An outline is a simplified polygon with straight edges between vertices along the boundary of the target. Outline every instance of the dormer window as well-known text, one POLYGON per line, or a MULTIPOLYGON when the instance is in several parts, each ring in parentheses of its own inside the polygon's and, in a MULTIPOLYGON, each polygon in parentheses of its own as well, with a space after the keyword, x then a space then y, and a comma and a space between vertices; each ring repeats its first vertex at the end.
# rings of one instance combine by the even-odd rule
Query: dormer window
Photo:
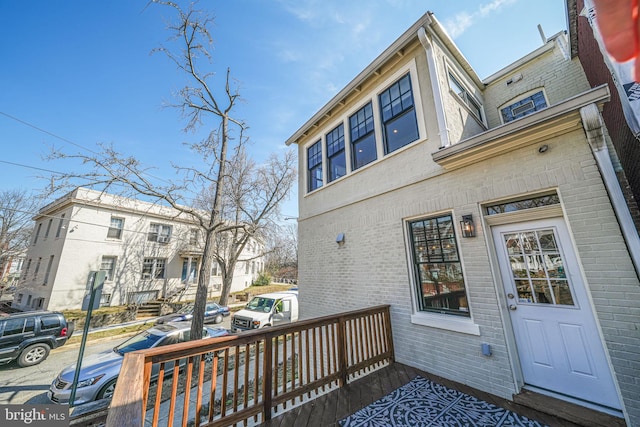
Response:
POLYGON ((540 110, 548 106, 543 91, 540 90, 530 95, 520 99, 503 108, 500 109, 502 121, 506 123, 540 110))

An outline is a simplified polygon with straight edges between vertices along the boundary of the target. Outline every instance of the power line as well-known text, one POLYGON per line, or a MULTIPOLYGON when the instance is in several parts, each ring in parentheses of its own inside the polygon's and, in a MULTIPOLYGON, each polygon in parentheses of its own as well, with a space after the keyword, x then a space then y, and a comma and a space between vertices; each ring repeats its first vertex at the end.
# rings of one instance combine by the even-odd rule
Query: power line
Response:
POLYGON ((38 170, 51 173, 62 175, 64 175, 64 173, 47 169, 34 166, 27 165, 8 161, 0 160, 0 163, 4 163, 7 164, 21 167, 31 169, 38 170))
POLYGON ((0 115, 2 115, 13 120, 46 134, 80 148, 90 152, 94 154, 98 154, 98 153, 86 147, 72 141, 68 139, 55 134, 51 132, 41 128, 33 124, 8 114, 0 110, 0 115))

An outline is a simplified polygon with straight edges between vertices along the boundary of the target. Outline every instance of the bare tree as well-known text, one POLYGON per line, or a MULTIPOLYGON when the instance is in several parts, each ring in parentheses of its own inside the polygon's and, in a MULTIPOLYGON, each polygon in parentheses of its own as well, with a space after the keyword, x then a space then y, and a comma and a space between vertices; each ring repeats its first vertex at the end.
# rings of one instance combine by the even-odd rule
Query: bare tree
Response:
MULTIPOLYGON (((184 131, 191 132, 203 125, 214 128, 204 140, 187 146, 203 160, 203 168, 173 166, 179 179, 170 182, 156 178, 135 157, 122 155, 109 145, 100 144, 101 153, 66 154, 55 150, 49 158, 78 159, 91 168, 90 173, 68 175, 56 178, 57 188, 84 185, 99 186, 106 191, 113 187, 117 188, 119 194, 139 196, 171 207, 181 214, 189 216, 203 230, 204 246, 199 270, 191 333, 192 340, 201 338, 212 264, 218 258, 216 237, 239 230, 249 236, 256 233, 277 209, 277 205, 285 198, 292 185, 291 176, 293 169, 292 152, 287 152, 282 159, 273 158, 263 167, 243 167, 247 175, 240 178, 234 166, 251 164, 244 152, 246 124, 232 115, 239 98, 238 88, 233 83, 228 68, 223 82, 217 82, 214 72, 203 71, 212 63, 209 51, 213 43, 209 28, 213 21, 206 13, 193 9, 193 4, 186 12, 173 2, 156 0, 152 2, 173 8, 177 16, 177 21, 167 26, 172 35, 168 42, 173 48, 162 46, 153 51, 165 54, 188 78, 188 84, 175 95, 178 102, 170 106, 179 108, 187 122, 184 131), (247 187, 251 188, 255 204, 235 208, 233 194, 243 194, 247 187), (188 198, 189 194, 206 194, 207 210, 201 210, 198 204, 188 198), (214 84, 225 89, 214 92, 214 84), (243 215, 230 215, 234 209, 243 215), (233 189, 240 185, 243 189, 233 189), (238 220, 228 220, 232 216, 238 220)), ((223 289, 222 303, 228 299, 229 286, 223 289)), ((240 248, 244 247, 243 238, 232 240, 240 248)))
POLYGON ((23 253, 27 248, 32 229, 32 222, 31 220, 36 208, 36 199, 25 190, 8 190, 0 192, 0 279, 6 279, 6 275, 13 259, 23 253))
MULTIPOLYGON (((273 230, 269 235, 266 259, 266 268, 270 274, 278 278, 296 281, 297 277, 298 247, 298 243, 297 222, 281 225, 273 230)), ((297 220, 297 218, 286 218, 284 219, 297 220)))
MULTIPOLYGON (((221 216, 227 223, 228 231, 217 234, 214 256, 221 268, 222 286, 220 304, 226 305, 230 292, 235 268, 247 244, 251 239, 264 242, 266 234, 272 229, 279 214, 280 203, 286 198, 296 178, 295 157, 293 151, 287 151, 281 158, 273 155, 262 165, 256 165, 246 154, 242 148, 237 153, 231 166, 227 184, 223 190, 221 216)), ((264 244, 261 243, 259 252, 254 252, 250 258, 244 258, 245 262, 265 256, 264 244)))

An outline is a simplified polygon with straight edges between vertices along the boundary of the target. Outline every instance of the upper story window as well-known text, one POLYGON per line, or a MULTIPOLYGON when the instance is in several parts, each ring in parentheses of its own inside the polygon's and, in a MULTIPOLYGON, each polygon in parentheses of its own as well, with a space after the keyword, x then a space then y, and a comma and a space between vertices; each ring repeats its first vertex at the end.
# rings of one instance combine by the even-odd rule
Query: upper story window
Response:
POLYGON ((32 261, 32 259, 29 259, 27 262, 26 269, 25 267, 23 278, 26 280, 28 274, 31 267, 32 261))
POLYGON ((47 266, 43 283, 43 285, 46 285, 48 283, 49 279, 49 278, 53 264, 54 259, 54 255, 51 255, 48 262, 47 266))
POLYGON ((111 217, 111 220, 107 235, 107 238, 120 239, 122 238, 122 233, 124 225, 124 218, 115 217, 111 217))
POLYGON ((451 214, 408 222, 409 230, 410 246, 418 306, 421 311, 426 311, 464 316, 470 316, 461 262, 458 254, 457 243, 454 230, 454 223, 451 214))
POLYGON ((355 170, 377 159, 375 132, 374 131, 374 120, 372 103, 370 102, 353 115, 349 119, 351 145, 352 161, 352 169, 355 170))
POLYGON ((168 243, 170 239, 172 227, 169 225, 159 224, 155 223, 151 223, 148 235, 148 241, 151 241, 161 243, 168 243))
POLYGON ((344 126, 342 123, 325 136, 326 144, 327 159, 328 177, 327 175, 328 182, 330 182, 345 175, 346 171, 345 142, 344 126))
POLYGON ((320 140, 307 149, 308 169, 308 175, 309 179, 308 186, 308 191, 312 191, 316 189, 321 187, 323 183, 322 170, 322 149, 320 140))
POLYGON ((189 245, 197 245, 199 240, 199 230, 194 228, 195 229, 190 229, 189 236, 189 245))
POLYGON ((448 75, 449 80, 449 84, 450 90, 454 92, 463 102, 470 110, 473 114, 478 120, 482 121, 482 108, 480 104, 458 80, 454 76, 451 72, 448 75))
POLYGON ((41 223, 39 224, 38 224, 34 238, 33 243, 33 245, 36 245, 41 231, 42 225, 42 223, 41 223))
POLYGON ((390 153, 418 139, 418 127, 414 105, 411 83, 409 74, 407 74, 379 95, 379 99, 384 132, 385 148, 385 153, 390 153))
POLYGON ((44 237, 44 239, 47 239, 50 233, 51 228, 53 220, 54 219, 50 218, 48 223, 47 226, 44 237))
POLYGON ((368 95, 356 109, 345 111, 338 123, 327 124, 327 128, 320 130, 327 133, 319 136, 316 142, 306 147, 307 161, 307 192, 313 191, 363 167, 378 160, 380 154, 385 156, 418 140, 425 131, 417 80, 412 77, 417 75, 415 62, 408 65, 405 70, 400 70, 376 88, 371 90, 368 95))
POLYGON ((56 234, 56 238, 60 237, 61 232, 63 228, 64 223, 65 213, 61 214, 57 229, 56 234))
POLYGON ((503 123, 507 123, 547 107, 547 103, 543 91, 538 91, 505 107, 500 110, 503 123))

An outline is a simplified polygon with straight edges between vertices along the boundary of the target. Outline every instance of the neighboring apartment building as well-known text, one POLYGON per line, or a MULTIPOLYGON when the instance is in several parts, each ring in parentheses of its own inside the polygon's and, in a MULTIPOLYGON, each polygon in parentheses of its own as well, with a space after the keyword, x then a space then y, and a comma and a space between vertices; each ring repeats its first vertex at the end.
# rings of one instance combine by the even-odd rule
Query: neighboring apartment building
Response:
MULTIPOLYGON (((204 245, 203 233, 192 220, 173 209, 133 199, 121 197, 84 188, 78 189, 42 208, 35 218, 35 228, 27 255, 20 285, 14 296, 13 307, 24 309, 79 309, 86 293, 88 276, 91 271, 105 270, 106 278, 102 292, 101 305, 139 304, 162 297, 186 300, 195 298, 197 278, 204 245)), ((249 286, 263 269, 262 246, 252 239, 247 245, 236 266, 233 282, 232 291, 241 290, 249 286)), ((220 267, 214 263, 208 297, 219 296, 221 287, 220 267)))
POLYGON ((0 287, 5 288, 17 285, 20 277, 26 256, 26 251, 19 254, 0 257, 0 287))
POLYGON ((640 354, 640 285, 635 265, 640 257, 638 236, 615 175, 612 145, 599 113, 611 97, 607 87, 591 87, 578 60, 570 58, 567 34, 559 33, 526 56, 482 81, 431 13, 426 14, 290 137, 287 143, 299 145, 299 279, 305 286, 300 292, 301 312, 310 317, 390 303, 396 360, 505 398, 517 400, 521 391, 528 390, 625 418, 629 425, 640 425, 640 384, 637 379, 640 354))

